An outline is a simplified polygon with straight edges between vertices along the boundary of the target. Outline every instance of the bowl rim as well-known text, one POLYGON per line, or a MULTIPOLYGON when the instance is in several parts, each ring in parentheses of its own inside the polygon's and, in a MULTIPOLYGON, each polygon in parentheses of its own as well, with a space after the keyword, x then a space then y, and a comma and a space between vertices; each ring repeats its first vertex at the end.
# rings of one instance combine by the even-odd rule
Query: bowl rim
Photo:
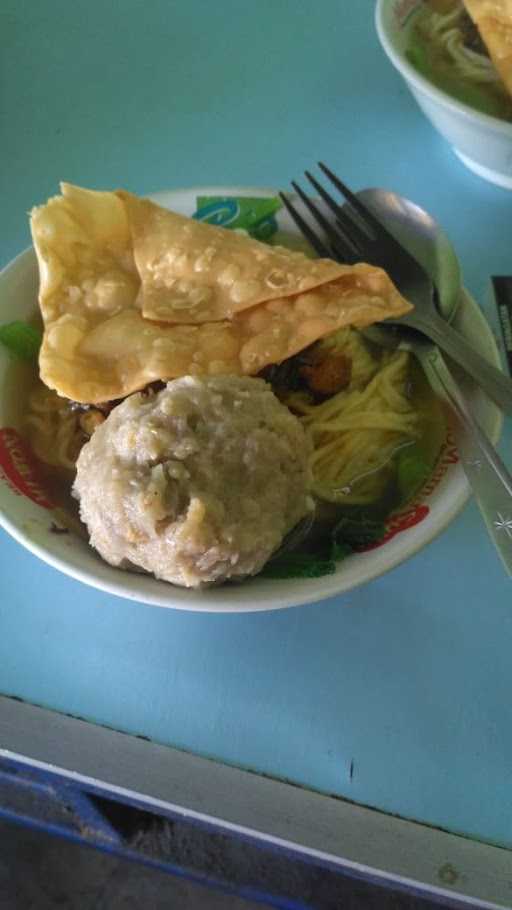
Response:
MULTIPOLYGON (((142 575, 132 575, 130 583, 126 572, 119 581, 113 579, 111 573, 118 570, 98 559, 98 567, 94 570, 75 552, 64 555, 28 534, 0 510, 0 525, 20 544, 44 562, 70 577, 103 592, 141 603, 193 612, 235 613, 268 611, 315 603, 334 597, 347 597, 350 592, 383 575, 409 559, 437 538, 459 514, 470 498, 470 487, 463 475, 457 481, 450 507, 436 516, 435 526, 431 526, 431 515, 424 521, 420 538, 410 538, 405 555, 397 540, 391 542, 391 553, 388 547, 372 551, 373 567, 371 571, 365 570, 363 577, 343 583, 338 573, 318 579, 259 579, 257 589, 253 589, 250 578, 246 584, 233 586, 248 593, 241 597, 226 595, 226 587, 212 588, 199 593, 196 589, 178 589, 163 582, 166 593, 144 588, 147 578, 154 582, 154 578, 142 575)), ((276 188, 247 186, 201 186, 179 187, 147 194, 150 198, 162 205, 174 205, 179 212, 181 204, 188 205, 189 198, 197 195, 276 196, 276 188)), ((473 297, 465 289, 458 314, 467 308, 491 343, 493 362, 500 363, 500 354, 489 322, 473 297)), ((28 247, 11 261, 0 273, 0 277, 12 269, 26 268, 35 256, 34 247, 28 247)), ((500 438, 504 418, 495 408, 492 425, 492 438, 494 442, 500 438)), ((353 560, 368 559, 367 553, 353 555, 353 560)))
POLYGON ((417 71, 411 63, 400 53, 396 49, 390 37, 384 21, 384 13, 395 0, 377 0, 375 11, 375 25, 380 44, 388 57, 404 79, 412 84, 418 91, 429 95, 443 106, 470 120, 477 121, 480 125, 488 127, 512 140, 512 124, 484 112, 479 111, 467 104, 460 101, 436 86, 428 79, 417 71))

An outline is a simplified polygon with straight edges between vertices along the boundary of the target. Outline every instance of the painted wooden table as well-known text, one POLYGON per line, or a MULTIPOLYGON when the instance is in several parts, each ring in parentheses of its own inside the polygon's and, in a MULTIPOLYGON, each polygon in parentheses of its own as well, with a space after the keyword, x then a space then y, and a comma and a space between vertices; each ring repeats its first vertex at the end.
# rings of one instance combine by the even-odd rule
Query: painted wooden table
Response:
MULTIPOLYGON (((282 612, 224 616, 180 613, 113 598, 59 575, 0 532, 0 692, 202 756, 504 847, 512 848, 512 589, 483 530, 476 506, 471 503, 444 534, 401 568, 343 597, 282 612)), ((377 45, 371 0, 258 0, 187 0, 90 0, 4 1, 1 184, 1 261, 5 264, 29 243, 27 210, 56 192, 60 179, 95 188, 126 187, 138 193, 203 184, 283 186, 322 156, 355 187, 383 185, 416 200, 440 221, 458 249, 467 288, 492 318, 488 289, 490 275, 511 273, 512 195, 471 175, 430 127, 377 45)), ((511 424, 505 428, 501 451, 511 464, 511 424)))

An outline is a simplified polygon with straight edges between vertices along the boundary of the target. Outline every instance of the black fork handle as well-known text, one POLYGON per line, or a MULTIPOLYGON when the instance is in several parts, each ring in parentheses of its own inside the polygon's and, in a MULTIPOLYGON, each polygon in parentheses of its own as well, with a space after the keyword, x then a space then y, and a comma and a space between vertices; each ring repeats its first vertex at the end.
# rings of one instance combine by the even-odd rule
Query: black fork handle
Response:
POLYGON ((414 313, 405 317, 403 322, 420 331, 434 342, 450 357, 463 368, 466 372, 506 414, 512 415, 512 380, 491 364, 472 347, 461 334, 442 318, 431 317, 424 319, 414 313))

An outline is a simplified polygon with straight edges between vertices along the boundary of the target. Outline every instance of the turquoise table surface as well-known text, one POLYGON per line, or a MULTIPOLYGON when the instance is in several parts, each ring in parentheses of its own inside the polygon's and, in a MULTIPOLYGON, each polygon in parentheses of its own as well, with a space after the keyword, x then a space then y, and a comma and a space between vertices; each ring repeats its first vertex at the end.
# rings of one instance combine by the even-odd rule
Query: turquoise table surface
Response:
MULTIPOLYGON (((395 571, 343 597, 282 612, 224 616, 180 613, 114 598, 79 584, 46 566, 0 531, 0 691, 161 742, 491 842, 512 846, 512 582, 505 576, 472 502, 441 537, 395 571)), ((203 184, 241 184, 283 187, 322 157, 354 187, 386 186, 416 200, 442 223, 458 250, 467 287, 484 308, 490 275, 512 273, 512 195, 471 175, 429 125, 377 44, 371 0, 86 0, 3 0, 1 35, 1 264, 29 244, 26 211, 56 192, 61 179, 96 188, 126 187, 138 193, 203 184)), ((510 424, 505 430, 501 451, 512 462, 510 424)))

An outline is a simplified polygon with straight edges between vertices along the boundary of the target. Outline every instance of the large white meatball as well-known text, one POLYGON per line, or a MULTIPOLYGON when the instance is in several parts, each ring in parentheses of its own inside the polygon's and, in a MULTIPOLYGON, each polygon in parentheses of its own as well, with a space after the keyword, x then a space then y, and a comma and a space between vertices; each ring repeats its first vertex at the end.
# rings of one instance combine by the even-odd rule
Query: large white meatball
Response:
POLYGON ((159 393, 136 393, 114 408, 80 453, 73 493, 79 498, 81 518, 88 527, 91 543, 109 564, 124 567, 136 566, 174 584, 194 587, 258 573, 287 533, 311 508, 309 463, 310 445, 299 420, 277 399, 264 380, 236 376, 200 377, 188 376, 170 382, 159 393))

